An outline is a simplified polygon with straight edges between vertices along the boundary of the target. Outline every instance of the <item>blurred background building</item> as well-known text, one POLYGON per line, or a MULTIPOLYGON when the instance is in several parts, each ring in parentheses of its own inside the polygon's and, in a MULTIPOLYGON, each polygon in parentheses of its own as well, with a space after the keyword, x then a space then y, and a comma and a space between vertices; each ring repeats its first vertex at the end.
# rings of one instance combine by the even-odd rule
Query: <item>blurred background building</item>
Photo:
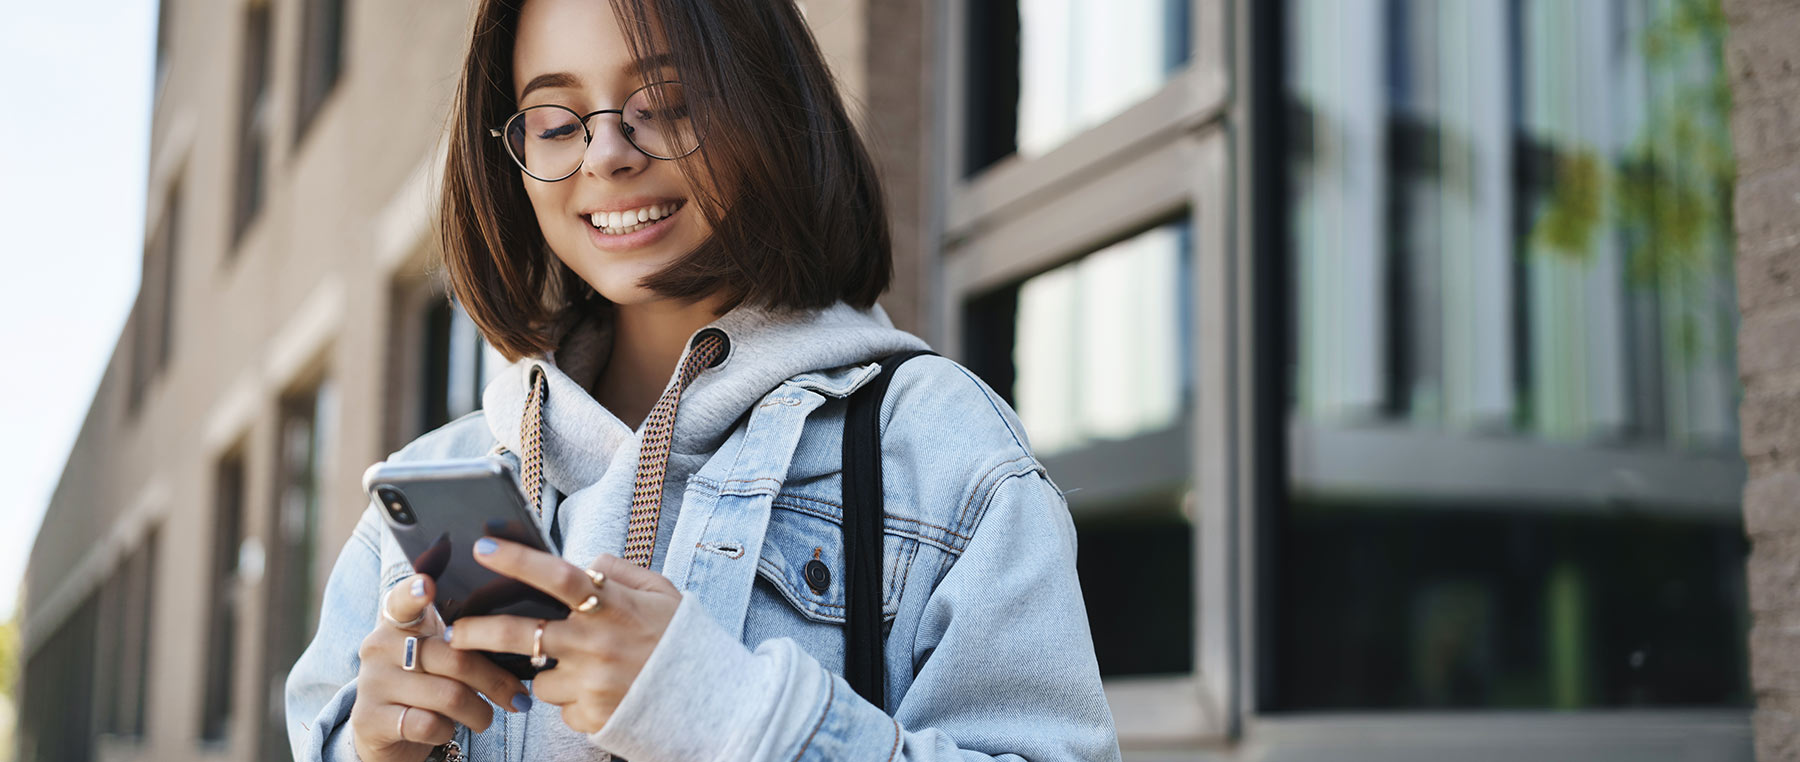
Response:
MULTIPOLYGON (((1015 405, 1039 454, 1065 490, 1080 533, 1080 570, 1101 666, 1127 760, 1744 760, 1753 758, 1736 300, 1731 72, 1725 66, 1726 19, 1715 0, 802 0, 889 182, 897 231, 897 285, 883 302, 895 321, 971 367, 1015 405)), ((473 409, 500 360, 444 291, 430 235, 443 130, 471 5, 430 0, 162 0, 142 291, 46 514, 27 573, 20 753, 25 760, 285 759, 280 683, 313 631, 322 582, 362 508, 361 471, 417 435, 473 409)))

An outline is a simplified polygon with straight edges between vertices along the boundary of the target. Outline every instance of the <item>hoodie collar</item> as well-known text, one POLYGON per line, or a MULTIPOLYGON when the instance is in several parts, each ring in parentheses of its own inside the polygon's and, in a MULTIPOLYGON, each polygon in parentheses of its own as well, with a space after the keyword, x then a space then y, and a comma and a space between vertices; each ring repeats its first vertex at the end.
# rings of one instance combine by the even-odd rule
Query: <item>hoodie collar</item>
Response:
MULTIPOLYGON (((864 364, 896 352, 929 348, 920 338, 895 328, 879 304, 863 311, 840 301, 826 308, 792 311, 742 304, 693 333, 663 389, 668 389, 698 334, 712 329, 724 333, 728 344, 724 359, 692 380, 678 403, 671 450, 693 455, 715 451, 746 411, 781 382, 808 372, 864 364)), ((532 367, 543 367, 547 383, 543 409, 545 478, 566 494, 599 480, 626 443, 636 440, 636 433, 595 401, 590 390, 611 348, 610 321, 588 318, 566 330, 557 350, 522 359, 501 370, 483 390, 484 416, 495 439, 513 451, 521 452, 520 426, 532 367)))

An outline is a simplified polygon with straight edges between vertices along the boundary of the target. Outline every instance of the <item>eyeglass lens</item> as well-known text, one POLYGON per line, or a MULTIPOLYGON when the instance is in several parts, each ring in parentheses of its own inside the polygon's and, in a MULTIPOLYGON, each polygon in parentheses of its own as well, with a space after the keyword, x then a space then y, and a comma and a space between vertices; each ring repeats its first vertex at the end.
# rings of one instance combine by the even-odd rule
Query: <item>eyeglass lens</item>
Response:
MULTIPOLYGON (((575 112, 562 106, 546 105, 526 109, 514 115, 505 128, 506 143, 512 156, 526 172, 542 180, 562 179, 578 170, 586 151, 588 134, 575 112)), ((670 82, 651 85, 633 93, 622 108, 623 131, 630 142, 642 152, 659 159, 681 158, 696 149, 698 142, 681 84, 670 82)))

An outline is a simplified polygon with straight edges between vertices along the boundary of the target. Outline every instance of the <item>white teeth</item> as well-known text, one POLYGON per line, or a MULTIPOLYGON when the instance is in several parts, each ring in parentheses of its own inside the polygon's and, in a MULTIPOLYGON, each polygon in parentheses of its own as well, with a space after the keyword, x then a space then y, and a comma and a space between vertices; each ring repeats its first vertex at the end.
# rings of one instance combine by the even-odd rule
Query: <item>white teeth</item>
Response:
POLYGON ((674 212, 680 202, 670 202, 622 212, 596 212, 589 215, 590 224, 604 233, 611 235, 621 235, 641 229, 651 223, 666 217, 674 212))

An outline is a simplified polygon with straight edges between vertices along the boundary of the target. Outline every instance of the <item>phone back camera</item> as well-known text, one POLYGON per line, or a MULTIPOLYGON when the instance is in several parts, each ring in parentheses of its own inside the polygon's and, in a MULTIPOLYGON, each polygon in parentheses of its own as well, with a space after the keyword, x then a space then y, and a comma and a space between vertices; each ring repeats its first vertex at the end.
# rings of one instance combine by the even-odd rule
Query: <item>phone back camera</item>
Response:
POLYGON ((404 496, 398 489, 386 485, 377 487, 376 491, 377 497, 381 502, 384 510, 400 525, 412 525, 416 523, 416 518, 404 496))

